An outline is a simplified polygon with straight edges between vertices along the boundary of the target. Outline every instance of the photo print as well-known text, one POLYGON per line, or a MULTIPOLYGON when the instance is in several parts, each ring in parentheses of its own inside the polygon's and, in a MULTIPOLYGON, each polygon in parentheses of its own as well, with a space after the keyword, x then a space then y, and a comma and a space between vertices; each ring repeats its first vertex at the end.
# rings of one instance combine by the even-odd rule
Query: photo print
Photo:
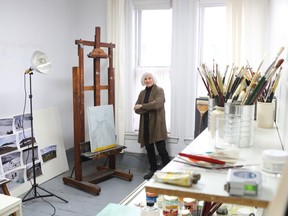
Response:
POLYGON ((52 145, 48 146, 40 150, 42 158, 42 160, 44 163, 57 157, 56 145, 52 145))
MULTIPOLYGON (((32 140, 31 133, 31 129, 27 129, 29 130, 24 130, 18 133, 19 140, 19 144, 20 148, 29 147, 27 146, 32 146, 32 140)), ((36 141, 35 137, 34 136, 33 139, 35 145, 36 141)))
POLYGON ((16 135, 14 134, 10 134, 12 135, 2 136, 0 138, 0 155, 7 154, 5 153, 11 152, 15 150, 17 150, 16 139, 16 135))
MULTIPOLYGON (((24 166, 25 165, 31 163, 32 163, 32 148, 27 148, 29 149, 24 149, 22 152, 22 157, 24 166)), ((35 146, 34 149, 34 158, 36 160, 34 161, 39 160, 38 150, 38 146, 35 146)))
POLYGON ((9 172, 7 171, 13 170, 21 166, 22 165, 21 160, 21 152, 19 151, 15 151, 17 152, 12 152, 2 156, 1 159, 2 166, 4 173, 9 172))
POLYGON ((24 183, 25 181, 24 173, 25 169, 26 168, 20 168, 16 169, 6 174, 5 173, 5 178, 11 179, 10 180, 9 184, 8 182, 8 187, 10 190, 24 183))
MULTIPOLYGON (((41 175, 43 175, 42 169, 41 162, 39 162, 39 161, 35 163, 35 176, 37 177, 41 175)), ((27 175, 27 180, 29 180, 33 178, 33 164, 29 164, 28 166, 27 164, 27 170, 26 177, 27 175)))
POLYGON ((14 121, 15 131, 17 132, 22 131, 26 129, 31 128, 31 114, 26 114, 22 115, 18 115, 13 117, 14 121))
POLYGON ((11 118, 7 118, 9 119, 0 119, 0 136, 9 135, 9 134, 13 134, 13 119, 11 118))

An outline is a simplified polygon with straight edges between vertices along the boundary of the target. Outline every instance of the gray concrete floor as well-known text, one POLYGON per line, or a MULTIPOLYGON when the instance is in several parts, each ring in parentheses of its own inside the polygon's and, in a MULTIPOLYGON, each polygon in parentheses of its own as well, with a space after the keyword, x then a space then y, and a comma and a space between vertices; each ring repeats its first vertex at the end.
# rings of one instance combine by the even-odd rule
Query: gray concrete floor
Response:
MULTIPOLYGON (((64 216, 96 216, 104 207, 110 203, 119 203, 131 192, 144 181, 143 177, 149 170, 148 162, 145 155, 136 156, 131 153, 124 153, 117 156, 116 168, 126 172, 130 171, 133 175, 132 181, 123 180, 115 177, 104 181, 98 184, 101 188, 100 195, 96 196, 70 186, 64 184, 62 178, 70 175, 74 165, 74 162, 69 163, 70 170, 40 185, 43 188, 51 193, 56 195, 68 201, 68 203, 66 203, 60 199, 54 196, 42 198, 37 198, 23 202, 23 216, 47 216, 51 215, 64 216)), ((88 161, 83 164, 83 176, 96 170, 96 166, 104 161, 88 161)), ((37 192, 42 195, 47 194, 39 188, 37 192)))

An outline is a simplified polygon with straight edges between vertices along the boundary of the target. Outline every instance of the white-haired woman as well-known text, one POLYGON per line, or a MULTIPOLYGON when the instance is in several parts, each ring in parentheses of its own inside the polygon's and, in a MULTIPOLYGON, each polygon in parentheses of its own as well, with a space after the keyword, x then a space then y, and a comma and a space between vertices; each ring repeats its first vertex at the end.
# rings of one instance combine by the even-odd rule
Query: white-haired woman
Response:
POLYGON ((150 172, 144 176, 144 179, 150 179, 153 175, 157 168, 157 160, 154 145, 155 145, 160 156, 162 161, 162 165, 164 166, 170 162, 170 158, 166 148, 167 130, 166 125, 165 114, 165 110, 164 106, 165 100, 164 90, 160 87, 156 85, 156 80, 153 74, 147 72, 142 75, 141 82, 143 86, 147 86, 140 93, 134 107, 135 113, 140 114, 138 141, 141 145, 141 147, 145 147, 147 151, 148 160, 150 165, 150 172))

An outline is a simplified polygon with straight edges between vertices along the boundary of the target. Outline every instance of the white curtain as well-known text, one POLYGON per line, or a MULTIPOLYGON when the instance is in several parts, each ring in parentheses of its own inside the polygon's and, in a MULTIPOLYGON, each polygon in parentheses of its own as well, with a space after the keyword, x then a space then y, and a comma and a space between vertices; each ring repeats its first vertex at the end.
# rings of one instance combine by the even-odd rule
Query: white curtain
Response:
POLYGON ((115 80, 115 130, 117 137, 117 143, 120 145, 124 145, 125 116, 125 90, 126 86, 125 77, 125 53, 126 55, 125 48, 125 0, 108 0, 107 5, 107 40, 111 42, 116 44, 116 50, 118 50, 114 52, 114 56, 115 80))
POLYGON ((172 5, 173 12, 172 55, 171 87, 172 112, 171 125, 171 135, 179 138, 180 142, 186 139, 193 139, 194 135, 194 115, 195 105, 196 89, 197 85, 196 81, 197 67, 197 53, 198 49, 197 42, 198 23, 197 19, 198 15, 198 1, 184 0, 173 0, 172 5))
POLYGON ((230 62, 235 64, 240 67, 247 64, 247 60, 251 67, 256 71, 265 54, 269 47, 267 34, 268 36, 269 21, 269 16, 268 12, 269 0, 227 0, 227 16, 228 24, 227 22, 228 36, 228 53, 230 57, 230 62))

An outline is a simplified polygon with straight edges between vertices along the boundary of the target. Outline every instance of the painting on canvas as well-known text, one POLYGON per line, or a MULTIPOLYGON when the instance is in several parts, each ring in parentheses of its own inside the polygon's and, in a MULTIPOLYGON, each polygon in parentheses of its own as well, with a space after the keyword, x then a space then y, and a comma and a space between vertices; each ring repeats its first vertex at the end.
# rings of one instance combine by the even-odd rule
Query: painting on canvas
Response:
POLYGON ((102 105, 100 106, 88 107, 88 118, 89 132, 90 140, 91 152, 96 152, 115 147, 116 146, 115 129, 114 122, 113 105, 102 105))

